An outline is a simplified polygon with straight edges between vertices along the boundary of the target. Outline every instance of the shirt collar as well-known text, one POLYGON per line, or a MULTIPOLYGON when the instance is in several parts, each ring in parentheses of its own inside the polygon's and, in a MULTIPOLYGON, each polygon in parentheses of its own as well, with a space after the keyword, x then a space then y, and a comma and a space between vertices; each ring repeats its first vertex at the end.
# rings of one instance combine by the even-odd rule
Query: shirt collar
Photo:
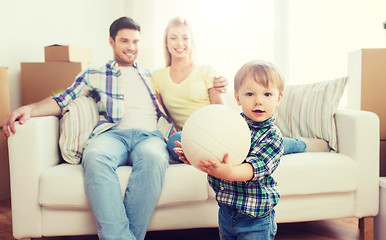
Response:
MULTIPOLYGON (((111 60, 107 63, 107 67, 113 70, 114 71, 119 71, 119 67, 117 62, 115 60, 111 60)), ((137 69, 138 67, 138 66, 137 62, 134 62, 133 67, 137 69)))
POLYGON ((262 122, 257 122, 250 119, 246 117, 244 113, 241 113, 241 115, 245 120, 250 128, 256 130, 272 126, 274 124, 275 118, 273 116, 262 122))

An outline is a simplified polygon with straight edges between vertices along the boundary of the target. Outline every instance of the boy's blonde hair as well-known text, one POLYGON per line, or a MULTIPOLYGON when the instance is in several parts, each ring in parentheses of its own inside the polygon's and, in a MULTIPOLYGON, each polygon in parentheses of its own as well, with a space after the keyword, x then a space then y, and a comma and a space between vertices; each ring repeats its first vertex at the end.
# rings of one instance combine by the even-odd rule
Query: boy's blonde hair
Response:
POLYGON ((244 83, 245 79, 249 77, 253 77, 256 82, 266 87, 274 85, 282 94, 284 90, 284 79, 282 75, 278 69, 275 65, 269 62, 258 60, 254 60, 247 63, 240 68, 236 74, 234 80, 234 92, 238 92, 240 88, 244 83))
POLYGON ((192 31, 190 26, 188 20, 181 17, 176 17, 172 19, 168 22, 168 23, 164 33, 164 51, 166 67, 170 66, 171 64, 171 55, 168 49, 167 44, 167 35, 170 28, 178 26, 186 26, 190 32, 191 38, 191 49, 189 53, 189 59, 192 63, 193 57, 194 44, 192 31))

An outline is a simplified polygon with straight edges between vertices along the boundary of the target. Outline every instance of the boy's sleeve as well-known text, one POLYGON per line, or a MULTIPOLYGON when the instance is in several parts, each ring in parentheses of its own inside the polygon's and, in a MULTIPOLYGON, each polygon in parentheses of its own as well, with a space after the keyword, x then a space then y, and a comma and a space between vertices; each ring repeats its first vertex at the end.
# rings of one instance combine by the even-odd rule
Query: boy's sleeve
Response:
POLYGON ((281 135, 275 131, 271 131, 271 134, 265 138, 259 143, 256 146, 251 152, 245 161, 252 165, 253 169, 253 178, 245 183, 249 184, 258 181, 259 181, 272 175, 272 174, 277 168, 279 164, 281 156, 283 155, 283 144, 281 135))

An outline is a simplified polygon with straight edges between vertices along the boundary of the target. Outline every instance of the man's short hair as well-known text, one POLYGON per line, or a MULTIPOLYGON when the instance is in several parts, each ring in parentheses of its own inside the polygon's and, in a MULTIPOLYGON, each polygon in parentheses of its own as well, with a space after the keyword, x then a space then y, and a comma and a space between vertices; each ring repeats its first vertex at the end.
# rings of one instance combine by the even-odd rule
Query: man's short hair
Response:
POLYGON ((109 29, 110 36, 114 41, 115 39, 115 38, 119 30, 124 29, 131 29, 136 30, 140 32, 140 27, 133 19, 124 16, 115 20, 110 26, 110 31, 109 29))

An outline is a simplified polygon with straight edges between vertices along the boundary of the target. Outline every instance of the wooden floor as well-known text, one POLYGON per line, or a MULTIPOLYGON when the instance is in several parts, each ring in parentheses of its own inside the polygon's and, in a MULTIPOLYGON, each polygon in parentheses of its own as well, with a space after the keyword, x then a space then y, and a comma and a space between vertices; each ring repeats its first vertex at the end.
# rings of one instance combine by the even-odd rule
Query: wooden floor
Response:
MULTIPOLYGON (((359 240, 358 220, 354 218, 345 218, 345 219, 322 221, 299 223, 284 223, 278 224, 278 232, 275 239, 278 240, 359 240)), ((191 230, 165 231, 153 232, 148 232, 145 240, 218 240, 218 229, 193 229, 191 230)), ((12 236, 10 201, 0 201, 0 240, 15 240, 12 236)), ((72 237, 46 237, 38 240, 98 240, 96 236, 76 236, 72 237)))

